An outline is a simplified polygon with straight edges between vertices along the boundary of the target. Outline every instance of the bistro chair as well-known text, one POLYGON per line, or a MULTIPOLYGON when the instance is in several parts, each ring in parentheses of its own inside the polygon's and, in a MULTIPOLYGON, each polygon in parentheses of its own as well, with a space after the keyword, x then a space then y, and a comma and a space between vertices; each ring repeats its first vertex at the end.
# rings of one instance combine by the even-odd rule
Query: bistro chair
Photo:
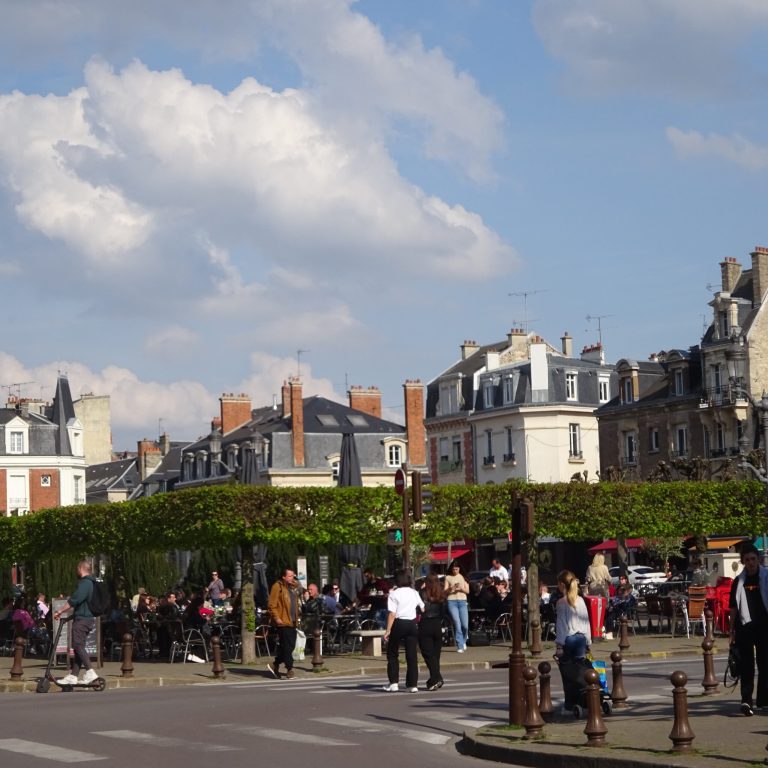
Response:
POLYGON ((174 620, 169 623, 169 630, 171 633, 171 643, 169 657, 170 663, 173 663, 179 653, 182 653, 182 660, 185 664, 188 656, 192 652, 208 661, 208 655, 207 644, 205 638, 200 630, 193 628, 186 628, 181 620, 174 620))
POLYGON ((704 613, 706 605, 706 600, 707 590, 706 586, 700 587, 696 587, 690 586, 688 592, 688 602, 687 611, 689 623, 693 623, 693 633, 695 636, 697 625, 701 625, 702 635, 706 635, 706 622, 704 613))

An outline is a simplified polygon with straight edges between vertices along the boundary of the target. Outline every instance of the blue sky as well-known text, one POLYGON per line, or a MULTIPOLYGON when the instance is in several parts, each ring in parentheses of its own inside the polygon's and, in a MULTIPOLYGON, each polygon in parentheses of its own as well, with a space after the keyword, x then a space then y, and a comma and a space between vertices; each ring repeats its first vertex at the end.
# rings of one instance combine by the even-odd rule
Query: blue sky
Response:
POLYGON ((609 361, 697 344, 722 258, 735 255, 746 267, 754 245, 767 245, 764 186, 768 167, 766 68, 759 44, 768 27, 768 5, 761 0, 289 0, 217 1, 5 0, 0 45, 0 272, 3 287, 0 385, 23 382, 22 395, 50 397, 57 370, 68 372, 73 391, 111 395, 115 449, 131 449, 141 437, 156 437, 160 423, 174 440, 205 433, 223 392, 247 392, 256 404, 268 403, 300 361, 306 392, 345 400, 346 385, 380 386, 389 416, 402 420, 402 381, 428 380, 455 361, 462 340, 496 341, 525 319, 525 291, 529 326, 556 345, 566 329, 578 348, 596 342, 598 315, 609 361))

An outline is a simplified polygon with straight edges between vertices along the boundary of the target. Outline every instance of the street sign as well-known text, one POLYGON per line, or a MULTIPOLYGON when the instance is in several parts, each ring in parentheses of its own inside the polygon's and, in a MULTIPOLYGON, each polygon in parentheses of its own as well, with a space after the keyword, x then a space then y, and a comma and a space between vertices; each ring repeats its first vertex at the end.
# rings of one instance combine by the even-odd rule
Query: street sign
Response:
POLYGON ((402 496, 405 491, 406 477, 404 472, 402 469, 398 469, 394 476, 394 480, 395 490, 398 494, 402 496))

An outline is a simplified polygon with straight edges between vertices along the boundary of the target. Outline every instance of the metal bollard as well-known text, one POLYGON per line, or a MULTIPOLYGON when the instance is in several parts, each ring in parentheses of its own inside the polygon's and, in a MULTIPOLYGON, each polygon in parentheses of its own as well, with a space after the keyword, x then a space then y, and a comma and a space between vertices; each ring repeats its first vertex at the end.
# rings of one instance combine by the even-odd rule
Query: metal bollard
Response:
POLYGON ((714 642, 714 613, 710 608, 706 608, 704 612, 706 633, 706 637, 714 642))
POLYGON ((714 641, 707 636, 702 642, 704 665, 704 675, 702 682, 703 691, 704 695, 715 695, 719 693, 719 683, 714 672, 714 660, 713 655, 714 641))
POLYGON ((533 620, 531 623, 531 641, 530 648, 531 656, 536 658, 542 655, 541 635, 541 626, 539 620, 533 620))
POLYGON ((26 640, 22 636, 17 636, 14 641, 13 662, 10 672, 11 679, 18 681, 22 679, 23 675, 23 668, 22 663, 23 655, 26 644, 26 640))
POLYGON ((628 618, 625 616, 621 616, 620 621, 619 644, 619 650, 623 653, 630 648, 630 645, 628 633, 628 618))
POLYGON ((526 666, 523 672, 524 683, 525 687, 525 702, 526 708, 525 713, 524 726, 526 731, 525 738, 530 740, 542 738, 544 722, 538 707, 536 689, 537 670, 531 666, 526 666))
POLYGON ((626 707, 627 695, 624 688, 622 663, 623 659, 622 655, 620 651, 613 651, 610 656, 612 663, 612 686, 611 697, 614 707, 618 709, 626 707))
POLYGON ((322 635, 321 629, 319 623, 316 623, 313 633, 313 653, 312 662, 313 671, 319 672, 323 665, 324 661, 321 653, 322 635))
POLYGON ((212 671, 215 679, 223 678, 227 675, 222 661, 221 646, 221 640, 220 635, 216 634, 211 637, 211 647, 213 658, 213 664, 212 671))
POLYGON ((691 750, 693 740, 695 736, 690 726, 688 716, 686 683, 688 678, 683 671, 675 671, 669 676, 673 687, 674 724, 669 737, 673 744, 672 751, 679 752, 687 752, 691 750))
POLYGON ((132 659, 133 651, 133 635, 128 632, 123 635, 121 648, 122 653, 121 676, 128 678, 133 677, 134 668, 132 659))
POLYGON ((551 697, 551 664, 545 660, 539 663, 538 668, 540 679, 540 687, 539 712, 546 721, 552 717, 554 710, 551 697))
POLYGON ((587 687, 586 693, 588 717, 584 732, 587 737, 586 746, 596 747, 605 746, 607 729, 603 720, 601 706, 600 697, 599 674, 593 669, 588 669, 583 676, 587 687))

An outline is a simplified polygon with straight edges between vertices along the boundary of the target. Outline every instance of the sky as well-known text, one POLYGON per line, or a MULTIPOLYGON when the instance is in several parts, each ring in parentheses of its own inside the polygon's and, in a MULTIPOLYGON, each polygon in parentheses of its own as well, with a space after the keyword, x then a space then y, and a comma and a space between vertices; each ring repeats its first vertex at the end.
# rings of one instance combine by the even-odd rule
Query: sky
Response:
POLYGON ((455 362, 464 339, 491 344, 524 324, 555 345, 567 330, 577 351, 602 339, 609 362, 698 344, 724 257, 735 257, 747 268, 754 245, 768 245, 765 186, 768 175, 767 65, 760 43, 768 30, 768 3, 758 0, 358 0, 0 0, 0 318, 0 393, 51 399, 58 371, 68 375, 73 394, 110 395, 114 449, 130 451, 141 438, 193 439, 208 432, 222 393, 247 393, 255 406, 269 404, 287 376, 301 375, 305 392, 344 401, 349 385, 380 387, 386 416, 403 423, 402 383, 410 379, 430 380, 455 362))

